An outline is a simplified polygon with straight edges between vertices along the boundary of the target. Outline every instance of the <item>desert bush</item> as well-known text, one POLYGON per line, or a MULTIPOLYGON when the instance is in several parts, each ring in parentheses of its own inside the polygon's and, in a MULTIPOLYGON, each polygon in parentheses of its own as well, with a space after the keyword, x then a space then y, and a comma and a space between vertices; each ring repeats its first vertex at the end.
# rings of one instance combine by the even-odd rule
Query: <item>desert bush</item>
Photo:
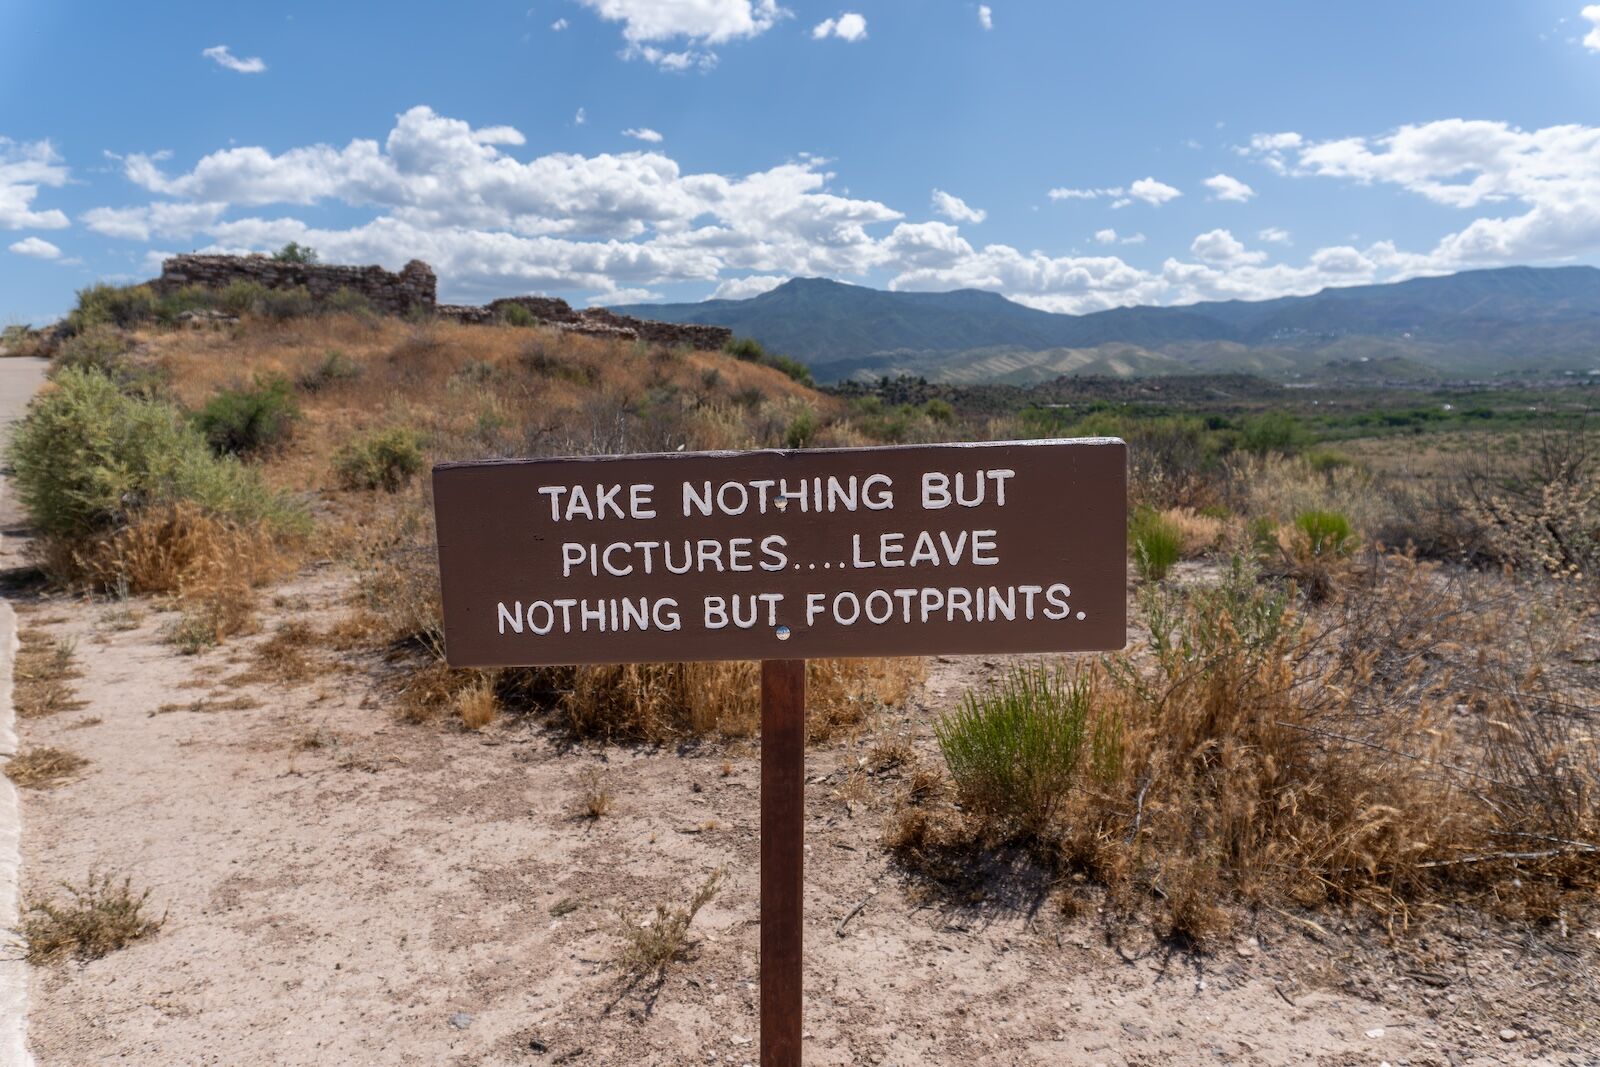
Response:
POLYGON ((127 336, 115 328, 107 326, 95 326, 78 332, 59 345, 52 359, 51 373, 52 377, 66 368, 97 371, 109 377, 117 377, 124 368, 123 358, 131 346, 127 336))
POLYGON ((784 374, 792 380, 809 387, 815 384, 811 370, 805 363, 785 355, 775 354, 767 357, 763 360, 764 364, 773 368, 784 374))
POLYGON ((1235 455, 1227 461, 1226 477, 1236 512, 1251 518, 1268 517, 1280 523, 1290 523, 1301 513, 1315 511, 1335 511, 1346 517, 1355 535, 1367 539, 1386 522, 1388 503, 1370 473, 1356 467, 1336 467, 1318 471, 1302 457, 1269 455, 1235 455))
POLYGON ((1248 451, 1259 453, 1272 452, 1291 453, 1306 443, 1308 435, 1296 416, 1283 412, 1269 412, 1243 420, 1240 430, 1240 445, 1248 451))
POLYGON ((425 466, 419 437, 415 432, 397 427, 374 432, 355 441, 341 449, 334 459, 335 471, 343 487, 354 489, 380 489, 392 493, 404 487, 425 466))
POLYGON ((272 255, 274 261, 298 264, 315 264, 319 262, 319 255, 314 248, 290 241, 272 255))
POLYGON ((689 929, 696 916, 716 895, 721 885, 723 873, 720 869, 711 874, 684 905, 656 904, 653 918, 640 922, 624 912, 619 917, 618 934, 621 943, 613 961, 630 982, 663 977, 671 964, 683 958, 689 946, 689 929))
POLYGON ((1585 427, 1541 432, 1519 465, 1472 466, 1465 472, 1459 489, 1467 517, 1482 529, 1494 556, 1530 572, 1550 575, 1585 586, 1600 604, 1600 433, 1585 427))
POLYGON ((277 321, 284 321, 305 317, 316 311, 316 304, 305 287, 298 286, 286 289, 267 289, 261 295, 257 312, 267 318, 277 321))
POLYGON ((959 708, 941 718, 934 728, 944 760, 955 782, 958 796, 971 810, 1030 834, 1043 830, 1069 791, 1085 745, 1089 692, 1086 681, 1038 664, 1011 669, 982 693, 967 692, 959 708))
POLYGON ((289 438, 300 415, 289 380, 281 375, 258 376, 251 387, 224 390, 215 395, 195 416, 195 424, 217 455, 249 456, 263 453, 282 446, 289 438))
POLYGON ((264 285, 251 281, 236 279, 223 288, 218 296, 218 302, 222 310, 232 315, 239 316, 259 313, 264 306, 268 290, 264 285))
POLYGON ((1166 577, 1172 567, 1183 555, 1184 535, 1178 524, 1163 514, 1142 507, 1136 511, 1130 524, 1129 539, 1135 565, 1141 577, 1148 581, 1158 581, 1166 577))
MULTIPOLYGON (((1396 929, 1440 905, 1469 903, 1502 914, 1545 919, 1583 905, 1600 881, 1600 760, 1581 715, 1582 697, 1531 664, 1544 664, 1567 637, 1529 624, 1529 618, 1551 618, 1551 603, 1516 605, 1495 576, 1445 576, 1433 565, 1373 554, 1325 606, 1299 616, 1287 592, 1262 583, 1249 565, 1237 559, 1219 582, 1180 589, 1151 585, 1139 599, 1150 645, 1083 672, 1085 724, 1094 771, 1082 766, 1033 853, 1065 874, 1103 885, 1107 915, 1119 923, 1144 914, 1165 934, 1203 942, 1227 928, 1217 904, 1235 901, 1372 908, 1396 929), (1509 633, 1528 634, 1529 648, 1504 640, 1509 633)), ((936 877, 951 878, 952 858, 984 849, 983 819, 934 798, 910 805, 891 823, 889 840, 903 860, 936 877)))
POLYGON ((157 321, 168 326, 174 325, 185 311, 215 310, 220 302, 216 291, 200 285, 190 285, 165 293, 158 299, 154 314, 157 321))
POLYGON ((1354 536, 1349 520, 1342 514, 1334 511, 1313 510, 1299 513, 1293 521, 1303 541, 1305 553, 1311 557, 1321 557, 1345 555, 1353 548, 1354 536))
POLYGON ((784 432, 784 446, 791 449, 809 448, 815 440, 820 427, 815 414, 808 409, 799 412, 792 418, 784 432))
POLYGON ((1166 510, 1160 514, 1178 533, 1181 543, 1181 556, 1186 559, 1200 557, 1217 548, 1221 542, 1229 526, 1222 515, 1202 513, 1192 508, 1179 507, 1166 510))
POLYGON ((501 323, 506 326, 524 328, 538 325, 538 320, 529 308, 521 304, 512 303, 505 306, 499 316, 501 323))
POLYGON ((324 303, 322 309, 329 312, 349 314, 364 318, 372 316, 375 312, 373 304, 366 296, 341 285, 324 303))
POLYGON ((303 521, 299 511, 234 459, 214 457, 202 436, 170 404, 126 395, 102 373, 69 369, 59 375, 53 388, 37 397, 15 431, 6 453, 20 498, 49 549, 64 546, 69 550, 78 542, 128 524, 135 514, 187 503, 216 518, 242 526, 257 524, 275 532, 297 529, 303 521))
POLYGON ((150 892, 135 893, 128 878, 118 882, 112 876, 91 873, 82 887, 63 882, 66 900, 33 900, 26 904, 19 929, 27 945, 27 958, 34 963, 47 963, 68 955, 81 961, 95 960, 160 930, 166 918, 154 919, 144 914, 150 892))
POLYGON ((79 291, 77 305, 68 315, 65 322, 67 332, 73 336, 97 327, 129 328, 154 318, 157 307, 157 300, 152 290, 146 285, 120 287, 98 283, 79 291))
POLYGON ((736 337, 727 342, 724 346, 723 351, 737 359, 753 362, 760 362, 765 359, 766 353, 764 347, 755 339, 747 337, 736 337))
POLYGON ((340 349, 334 348, 326 351, 322 359, 299 374, 296 379, 296 384, 302 391, 313 394, 359 378, 363 367, 340 349))

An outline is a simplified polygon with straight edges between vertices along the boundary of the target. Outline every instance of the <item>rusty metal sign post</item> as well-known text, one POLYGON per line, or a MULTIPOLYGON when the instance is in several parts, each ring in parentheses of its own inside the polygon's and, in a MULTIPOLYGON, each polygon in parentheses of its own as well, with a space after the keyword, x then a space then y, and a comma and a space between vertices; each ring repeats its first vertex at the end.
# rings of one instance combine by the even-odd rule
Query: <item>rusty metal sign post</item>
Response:
POLYGON ((977 653, 1039 653, 1120 649, 1126 634, 1126 451, 1117 439, 650 455, 442 464, 433 477, 448 661, 462 667, 752 659, 761 660, 760 997, 761 1067, 798 1067, 801 1061, 802 997, 805 663, 808 658, 977 653))

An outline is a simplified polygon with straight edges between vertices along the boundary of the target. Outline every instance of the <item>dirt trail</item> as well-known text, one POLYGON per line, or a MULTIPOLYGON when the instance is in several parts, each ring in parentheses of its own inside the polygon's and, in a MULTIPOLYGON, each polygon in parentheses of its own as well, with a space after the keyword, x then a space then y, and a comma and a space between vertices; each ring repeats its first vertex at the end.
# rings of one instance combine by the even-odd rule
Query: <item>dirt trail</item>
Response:
MULTIPOLYGON (((78 639, 83 709, 25 723, 28 742, 67 746, 93 761, 75 782, 27 797, 26 884, 34 890, 96 870, 131 875, 168 919, 161 933, 101 960, 37 968, 31 1035, 40 1064, 743 1064, 755 1062, 757 753, 568 748, 535 723, 500 724, 483 733, 397 724, 363 679, 328 657, 312 685, 236 680, 250 666, 249 647, 288 617, 328 625, 342 610, 345 585, 329 571, 281 590, 263 636, 184 658, 158 638, 167 617, 150 606, 55 600, 30 606, 26 624, 78 639), (625 989, 611 966, 616 915, 683 899, 718 867, 728 884, 697 921, 698 950, 657 989, 625 989), (603 767, 616 810, 594 823, 575 815, 581 770, 603 767)), ((1036 878, 1018 877, 1015 898, 965 907, 927 895, 891 866, 879 843, 895 780, 866 773, 867 737, 809 756, 807 901, 808 1064, 1392 1064, 1588 1063, 1497 1005, 1492 971, 1472 984, 1433 989, 1397 973, 1345 989, 1328 957, 1344 951, 1278 925, 1205 958, 1169 953, 1154 945, 1110 947, 1094 918, 1063 919, 1036 878), (867 899, 839 936, 840 919, 867 899)), ((925 758, 934 752, 926 722, 989 669, 980 660, 937 661, 923 699, 903 714, 925 758)))

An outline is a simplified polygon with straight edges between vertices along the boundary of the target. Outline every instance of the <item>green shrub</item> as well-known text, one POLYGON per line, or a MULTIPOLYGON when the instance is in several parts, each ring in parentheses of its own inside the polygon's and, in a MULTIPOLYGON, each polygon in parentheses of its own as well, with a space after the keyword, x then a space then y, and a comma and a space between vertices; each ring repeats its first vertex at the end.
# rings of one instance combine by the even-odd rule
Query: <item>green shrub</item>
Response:
POLYGON ((724 345, 724 352, 740 360, 756 362, 764 361, 766 354, 762 345, 754 338, 733 338, 724 345))
POLYGON ((968 691, 959 709, 942 717, 934 726, 938 742, 963 804, 975 812, 1032 834, 1043 830, 1070 788, 1086 741, 1090 691, 1087 681, 1037 664, 1013 668, 980 695, 968 691))
POLYGON ((271 450, 283 444, 290 436, 299 413, 288 379, 281 376, 258 377, 251 387, 220 391, 196 414, 195 423, 214 452, 220 455, 248 456, 271 450))
POLYGON ((1241 431, 1240 443, 1246 450, 1259 453, 1271 451, 1285 453, 1293 452, 1306 442, 1307 434, 1296 417, 1284 412, 1269 412, 1244 421, 1241 431))
POLYGON ((157 321, 168 326, 174 325, 184 312, 216 309, 219 302, 218 292, 202 286, 192 285, 164 294, 157 302, 154 314, 157 321))
POLYGON ((1349 520, 1340 512, 1314 510, 1301 513, 1295 517, 1295 525, 1307 538, 1310 554, 1317 557, 1346 554, 1353 545, 1353 531, 1349 520))
POLYGON ((128 337, 110 326, 96 326, 78 333, 62 342, 54 356, 51 374, 55 375, 66 369, 95 370, 112 377, 118 377, 125 369, 123 357, 130 348, 128 337))
POLYGON ((785 432, 785 444, 788 448, 796 449, 809 447, 814 440, 820 427, 816 416, 809 410, 803 410, 790 421, 785 432))
POLYGON ((343 486, 354 489, 381 489, 393 493, 405 485, 423 468, 424 462, 420 440, 416 434, 406 429, 394 428, 376 432, 346 446, 335 456, 335 470, 343 486))
POLYGON ((55 387, 34 399, 5 452, 20 499, 44 538, 72 540, 124 523, 130 515, 145 507, 188 501, 214 515, 242 524, 299 525, 302 520, 297 510, 263 484, 255 473, 232 458, 216 458, 201 435, 172 404, 124 394, 113 380, 98 371, 67 368, 56 377, 55 387))
POLYGON ((363 294, 342 286, 325 302, 325 311, 351 314, 367 318, 376 312, 370 300, 363 294))
POLYGON ((303 264, 315 264, 319 262, 319 255, 314 248, 291 241, 274 253, 272 258, 276 261, 303 264))
POLYGON ((1166 577, 1171 568, 1180 559, 1183 543, 1183 533, 1172 520, 1149 509, 1139 509, 1130 523, 1129 535, 1136 567, 1141 577, 1148 581, 1158 581, 1166 577))
POLYGON ((287 289, 269 289, 265 291, 261 304, 260 313, 271 320, 282 321, 309 316, 316 310, 316 306, 309 292, 303 286, 287 289))
POLYGON ((67 316, 66 325, 68 334, 79 334, 95 327, 112 326, 127 328, 145 322, 154 317, 157 309, 157 299, 148 285, 121 287, 98 283, 78 291, 78 306, 67 316))
POLYGON ((296 385, 305 392, 312 393, 359 378, 363 367, 339 349, 329 349, 320 362, 299 374, 296 379, 296 385))
POLYGON ((501 323, 508 326, 521 328, 534 326, 538 324, 538 320, 528 308, 522 304, 512 303, 505 306, 500 315, 501 323))
POLYGON ((245 280, 235 280, 223 289, 217 297, 223 311, 236 316, 258 313, 264 305, 267 289, 259 283, 245 280))
POLYGON ((806 364, 785 355, 770 355, 761 361, 766 365, 778 370, 796 382, 809 387, 815 384, 810 368, 806 364))
POLYGON ((946 424, 951 423, 954 419, 955 413, 951 404, 941 398, 935 398, 928 401, 923 408, 924 414, 931 420, 937 423, 946 424))

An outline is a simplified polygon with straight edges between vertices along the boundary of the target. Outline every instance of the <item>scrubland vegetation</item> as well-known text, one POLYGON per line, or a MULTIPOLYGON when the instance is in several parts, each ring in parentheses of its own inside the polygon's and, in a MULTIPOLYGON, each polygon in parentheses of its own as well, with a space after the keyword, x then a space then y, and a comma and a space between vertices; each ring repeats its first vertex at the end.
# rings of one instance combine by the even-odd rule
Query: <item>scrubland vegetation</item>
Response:
MULTIPOLYGON (((1125 436, 1131 455, 1130 571, 1136 605, 1134 643, 1123 655, 1009 666, 954 706, 933 709, 940 761, 922 764, 911 744, 880 739, 872 761, 901 791, 884 840, 906 873, 936 891, 983 895, 994 854, 1019 855, 1051 876, 1060 906, 1205 947, 1227 931, 1241 908, 1347 909, 1401 932, 1453 907, 1538 926, 1591 915, 1600 881, 1600 755, 1595 732, 1600 600, 1600 432, 1576 419, 1525 422, 1416 476, 1328 449, 1328 424, 1269 411, 1217 415, 963 405, 960 397, 895 398, 886 391, 815 392, 803 370, 746 343, 716 354, 581 337, 531 325, 462 326, 381 318, 357 306, 312 311, 285 294, 233 292, 169 296, 102 288, 86 291, 53 355, 53 376, 8 453, 19 495, 36 520, 39 564, 61 584, 168 598, 180 610, 170 640, 195 652, 250 630, 259 590, 295 568, 334 559, 355 573, 347 616, 322 637, 367 671, 395 715, 424 729, 484 729, 531 720, 581 742, 736 744, 759 728, 754 664, 671 664, 460 672, 443 664, 427 465, 447 459, 1102 434, 1125 436), (237 322, 174 329, 182 312, 202 308, 241 316, 237 322)), ((809 665, 809 737, 821 745, 871 727, 881 710, 914 699, 928 667, 915 661, 820 661, 809 665)), ((623 969, 640 978, 680 956, 689 922, 717 887, 712 881, 685 908, 627 928, 623 969)), ((599 820, 612 802, 599 778, 584 785, 583 814, 599 820)), ((42 689, 28 700, 44 708, 64 699, 42 689)))

